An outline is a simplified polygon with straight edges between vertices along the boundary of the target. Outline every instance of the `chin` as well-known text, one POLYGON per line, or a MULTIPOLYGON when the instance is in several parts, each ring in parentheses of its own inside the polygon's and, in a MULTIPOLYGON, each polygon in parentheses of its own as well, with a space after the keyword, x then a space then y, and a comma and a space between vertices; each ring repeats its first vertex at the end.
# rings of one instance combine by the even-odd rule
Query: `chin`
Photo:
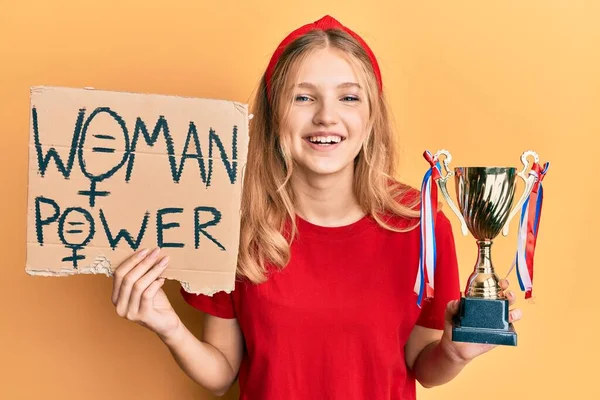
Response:
POLYGON ((319 164, 310 164, 305 167, 305 170, 310 173, 316 175, 320 175, 325 176, 341 174, 353 165, 351 163, 343 165, 339 164, 321 163, 319 164))

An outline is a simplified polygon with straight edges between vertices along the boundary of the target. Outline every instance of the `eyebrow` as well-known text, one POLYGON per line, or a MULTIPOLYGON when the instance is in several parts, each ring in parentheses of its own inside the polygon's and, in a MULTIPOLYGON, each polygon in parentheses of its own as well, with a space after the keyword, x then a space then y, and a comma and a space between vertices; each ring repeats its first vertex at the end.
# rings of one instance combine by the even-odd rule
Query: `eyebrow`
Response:
MULTIPOLYGON (((361 89, 361 85, 355 82, 345 82, 338 85, 337 88, 342 88, 357 87, 355 88, 361 89)), ((298 84, 297 83, 297 87, 304 88, 308 88, 315 89, 317 86, 309 82, 302 82, 298 84)))

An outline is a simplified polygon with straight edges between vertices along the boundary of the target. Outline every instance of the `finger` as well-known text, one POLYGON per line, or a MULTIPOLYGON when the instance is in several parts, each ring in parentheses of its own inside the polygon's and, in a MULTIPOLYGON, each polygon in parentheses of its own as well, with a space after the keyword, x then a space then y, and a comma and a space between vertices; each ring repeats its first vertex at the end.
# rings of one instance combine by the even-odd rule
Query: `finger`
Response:
POLYGON ((445 316, 446 322, 450 323, 451 325, 454 315, 458 312, 460 300, 453 300, 449 302, 448 303, 446 309, 445 316))
POLYGON ((113 285, 113 289, 111 299, 114 305, 116 305, 118 300, 121 283, 124 276, 141 261, 145 258, 149 250, 150 249, 142 249, 142 250, 132 255, 122 263, 118 267, 114 272, 113 285))
POLYGON ((168 256, 165 256, 148 271, 144 276, 137 280, 137 281, 133 286, 129 302, 129 312, 137 313, 140 309, 140 302, 142 295, 153 282, 155 282, 160 275, 166 268, 168 266, 169 258, 168 256))
POLYGON ((139 278, 145 274, 153 265, 160 251, 159 247, 155 249, 139 262, 124 275, 121 280, 116 307, 117 314, 125 317, 129 306, 130 297, 133 286, 139 278))
POLYGON ((117 315, 125 316, 127 312, 132 288, 136 281, 142 276, 153 266, 155 261, 158 256, 160 249, 156 247, 152 252, 125 275, 122 279, 118 296, 119 297, 116 306, 117 315))
POLYGON ((506 297, 509 301, 509 305, 512 306, 516 302, 516 298, 515 294, 511 291, 506 291, 505 295, 506 297))
POLYGON ((154 298, 165 282, 165 278, 161 278, 156 280, 149 285, 147 289, 143 292, 140 304, 140 311, 143 311, 152 308, 154 298))
POLYGON ((513 309, 515 310, 511 310, 509 314, 509 322, 514 322, 519 321, 522 317, 522 311, 519 309, 513 309))
POLYGON ((502 289, 503 290, 507 290, 509 286, 509 282, 508 279, 504 278, 506 279, 501 279, 499 282, 499 284, 502 289))

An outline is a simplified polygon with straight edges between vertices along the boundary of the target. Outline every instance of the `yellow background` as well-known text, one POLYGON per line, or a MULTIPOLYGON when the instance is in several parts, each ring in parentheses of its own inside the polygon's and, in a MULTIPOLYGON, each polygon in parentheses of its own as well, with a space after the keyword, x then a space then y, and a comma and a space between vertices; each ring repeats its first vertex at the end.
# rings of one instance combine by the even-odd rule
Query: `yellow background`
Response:
MULTIPOLYGON (((600 2, 591 0, 449 1, 219 1, 32 1, 2 0, 0 10, 0 113, 1 155, 0 240, 2 259, 0 334, 0 399, 212 399, 180 371, 161 342, 148 331, 115 315, 110 299, 111 280, 101 275, 60 278, 29 277, 25 274, 26 188, 29 123, 29 86, 52 85, 230 99, 247 103, 275 46, 291 29, 329 13, 362 35, 377 54, 402 141, 402 177, 417 186, 427 166, 421 155, 424 150, 450 149, 455 165, 498 164, 520 167, 519 156, 524 150, 533 149, 552 165, 544 182, 546 194, 536 257, 535 304, 530 304, 517 292, 525 318, 516 325, 520 340, 517 348, 498 348, 473 362, 452 383, 430 390, 419 389, 419 399, 500 398, 526 399, 600 399, 597 377, 599 316, 597 291, 599 286, 597 187, 598 137, 600 130, 600 2)), ((460 236, 456 218, 450 214, 454 225, 463 283, 471 270, 476 255, 473 239, 460 236)), ((510 237, 496 240, 493 259, 500 274, 506 274, 516 245, 514 221, 510 237)), ((181 301, 176 282, 168 282, 166 289, 185 322, 198 334, 202 316, 181 301)), ((234 399, 238 391, 235 387, 225 398, 234 399)), ((514 273, 511 286, 518 289, 514 273)))

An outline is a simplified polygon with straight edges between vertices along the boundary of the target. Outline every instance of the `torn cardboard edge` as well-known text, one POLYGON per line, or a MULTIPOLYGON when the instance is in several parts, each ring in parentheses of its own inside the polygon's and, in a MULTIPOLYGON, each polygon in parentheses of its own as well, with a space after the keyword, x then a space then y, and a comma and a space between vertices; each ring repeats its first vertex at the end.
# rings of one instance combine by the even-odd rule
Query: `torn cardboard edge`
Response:
MULTIPOLYGON (((26 268, 25 272, 30 276, 35 277, 65 277, 79 275, 104 275, 108 278, 112 278, 114 276, 114 272, 111 268, 111 262, 105 257, 97 257, 95 261, 89 266, 76 270, 64 268, 58 271, 47 269, 34 269, 26 268)), ((210 286, 193 284, 187 281, 182 281, 166 276, 161 275, 159 278, 168 279, 178 281, 181 287, 187 292, 193 294, 200 294, 212 297, 215 294, 221 292, 232 293, 235 288, 235 283, 231 287, 216 289, 210 286)))

